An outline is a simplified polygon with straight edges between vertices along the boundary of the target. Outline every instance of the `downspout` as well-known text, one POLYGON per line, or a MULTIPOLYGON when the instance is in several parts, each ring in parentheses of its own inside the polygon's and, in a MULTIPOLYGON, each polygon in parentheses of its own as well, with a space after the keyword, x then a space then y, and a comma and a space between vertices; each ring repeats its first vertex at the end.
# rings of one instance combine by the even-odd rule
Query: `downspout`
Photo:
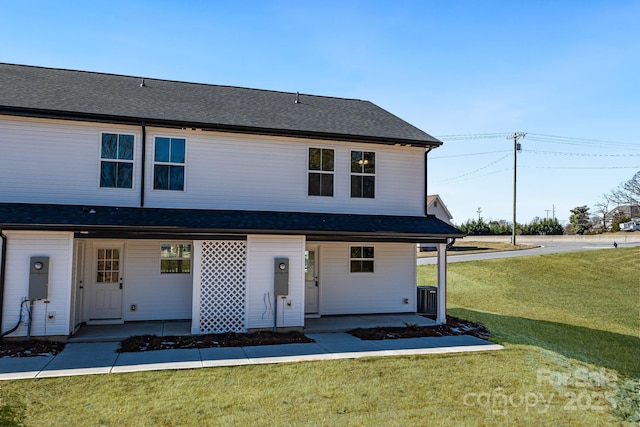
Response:
POLYGON ((142 136, 142 141, 141 164, 141 170, 140 187, 141 185, 140 194, 140 208, 144 207, 145 197, 145 175, 146 153, 146 127, 145 122, 141 122, 142 136))
POLYGON ((429 152, 434 148, 430 147, 426 149, 424 156, 424 215, 427 216, 428 214, 428 171, 427 164, 428 156, 429 152))
POLYGON ((1 248, 0 269, 0 331, 2 331, 3 306, 4 300, 5 279, 6 275, 5 271, 6 269, 7 245, 7 236, 0 229, 0 237, 2 240, 1 248))

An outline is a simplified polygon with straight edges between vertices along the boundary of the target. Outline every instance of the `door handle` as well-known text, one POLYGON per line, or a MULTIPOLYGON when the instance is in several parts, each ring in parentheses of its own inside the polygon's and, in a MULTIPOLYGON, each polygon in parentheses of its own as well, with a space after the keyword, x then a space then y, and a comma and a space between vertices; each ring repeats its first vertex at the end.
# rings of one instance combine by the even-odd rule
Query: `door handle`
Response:
POLYGON ((123 283, 120 283, 119 285, 119 289, 122 290, 123 288, 123 283))
POLYGON ((318 278, 316 276, 315 285, 317 288, 319 284, 318 278))

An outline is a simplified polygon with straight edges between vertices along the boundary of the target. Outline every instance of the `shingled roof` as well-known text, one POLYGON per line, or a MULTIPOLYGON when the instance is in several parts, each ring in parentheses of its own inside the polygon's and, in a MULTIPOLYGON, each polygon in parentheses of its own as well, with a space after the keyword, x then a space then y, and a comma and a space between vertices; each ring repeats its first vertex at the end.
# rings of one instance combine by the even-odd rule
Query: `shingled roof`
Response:
POLYGON ((126 237, 145 236, 189 236, 218 235, 245 236, 249 234, 271 234, 306 235, 308 240, 391 241, 416 243, 445 241, 449 237, 464 237, 461 231, 431 215, 426 216, 403 216, 254 211, 144 208, 16 203, 0 203, 0 230, 53 230, 89 233, 91 238, 103 235, 114 237, 119 233, 126 237))
POLYGON ((392 114, 370 102, 361 100, 307 95, 293 93, 163 80, 139 77, 0 63, 0 114, 7 114, 120 123, 193 128, 222 131, 394 144, 433 147, 441 145, 440 141, 392 114))

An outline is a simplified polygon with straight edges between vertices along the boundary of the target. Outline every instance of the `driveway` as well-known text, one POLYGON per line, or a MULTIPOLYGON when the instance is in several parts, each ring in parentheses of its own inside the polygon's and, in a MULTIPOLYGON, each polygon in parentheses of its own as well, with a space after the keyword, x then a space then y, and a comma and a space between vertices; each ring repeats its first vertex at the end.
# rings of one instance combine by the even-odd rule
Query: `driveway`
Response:
MULTIPOLYGON (((547 241, 543 242, 537 242, 527 241, 527 243, 542 245, 536 248, 522 250, 460 255, 452 255, 448 254, 447 262, 459 262, 483 260, 505 258, 570 252, 584 251, 598 249, 615 249, 611 242, 600 242, 596 241, 592 242, 558 241, 551 242, 547 241)), ((421 258, 417 260, 417 265, 428 265, 437 263, 436 257, 430 257, 428 258, 421 258)), ((617 248, 630 247, 636 247, 640 246, 640 242, 619 242, 617 248)))

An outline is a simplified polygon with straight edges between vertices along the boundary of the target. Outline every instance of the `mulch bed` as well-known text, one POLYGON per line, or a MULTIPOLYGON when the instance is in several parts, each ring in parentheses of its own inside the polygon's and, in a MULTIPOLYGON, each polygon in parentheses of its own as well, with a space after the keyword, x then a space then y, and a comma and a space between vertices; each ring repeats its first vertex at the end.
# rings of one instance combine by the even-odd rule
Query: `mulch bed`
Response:
POLYGON ((133 352, 170 349, 186 349, 197 348, 230 347, 269 345, 299 343, 310 343, 315 341, 298 332, 276 333, 269 331, 260 331, 252 333, 228 333, 186 336, 164 336, 148 335, 131 337, 122 341, 118 352, 133 352))
POLYGON ((0 340, 0 357, 28 357, 41 356, 56 355, 61 352, 66 343, 47 341, 36 341, 38 340, 22 341, 0 340))
POLYGON ((350 334, 363 340, 377 340, 407 338, 424 337, 435 337, 465 335, 471 335, 483 339, 487 339, 491 332, 482 324, 469 321, 451 316, 447 316, 447 322, 445 325, 431 326, 421 326, 408 324, 404 327, 392 327, 360 328, 349 331, 350 334))

